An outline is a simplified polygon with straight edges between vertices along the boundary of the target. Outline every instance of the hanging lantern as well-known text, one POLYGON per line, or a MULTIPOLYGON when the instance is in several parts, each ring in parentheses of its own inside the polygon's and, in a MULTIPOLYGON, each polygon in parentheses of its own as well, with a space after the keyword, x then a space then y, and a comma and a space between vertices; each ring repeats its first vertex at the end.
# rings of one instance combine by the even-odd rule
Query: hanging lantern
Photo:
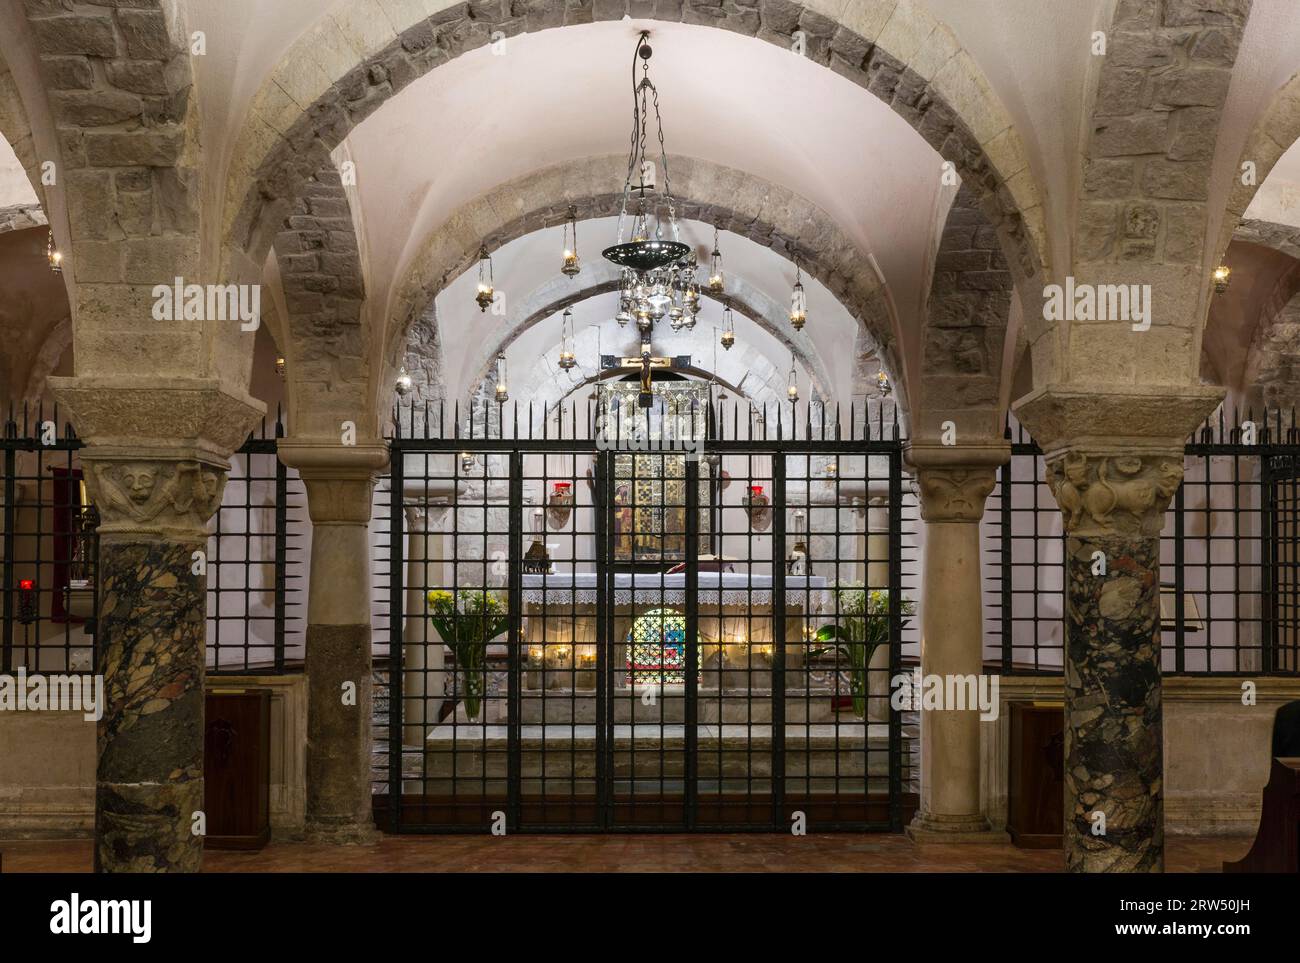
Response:
POLYGON ((573 319, 571 307, 565 309, 562 319, 562 338, 559 367, 564 370, 572 370, 576 365, 576 360, 573 348, 573 319))
POLYGON ((726 350, 728 350, 735 344, 734 320, 731 307, 727 306, 724 311, 724 327, 721 337, 721 345, 726 350))
POLYGON ((892 392, 892 387, 889 377, 883 369, 878 372, 876 377, 878 393, 881 398, 888 397, 892 392))
POLYGON ((277 357, 274 365, 277 375, 282 378, 285 376, 287 365, 286 359, 283 357, 277 357))
POLYGON ((713 249, 710 259, 710 267, 707 285, 709 292, 716 296, 724 292, 725 282, 722 264, 722 258, 719 247, 718 238, 718 231, 716 227, 713 249))
POLYGON ((47 258, 50 269, 55 274, 62 274, 62 262, 63 256, 61 252, 55 247, 52 228, 48 231, 47 252, 47 258))
POLYGON ((795 331, 800 331, 805 326, 807 317, 805 292, 801 282, 801 271, 796 263, 796 281, 792 290, 789 318, 791 324, 795 331))
POLYGON ((1227 266, 1221 264, 1214 270, 1213 275, 1214 289, 1216 293, 1221 294, 1225 293, 1228 289, 1230 284, 1231 269, 1227 266))
POLYGON ((576 231, 576 206, 570 205, 568 212, 568 218, 564 230, 564 241, 563 260, 561 272, 566 276, 571 278, 579 274, 581 269, 580 259, 577 252, 576 231))
POLYGON ((413 382, 411 377, 403 366, 395 382, 395 391, 401 397, 406 397, 411 391, 413 387, 413 382))
POLYGON ((496 373, 495 398, 498 404, 502 404, 508 401, 509 397, 507 383, 507 367, 505 355, 503 353, 498 355, 496 365, 496 373))
POLYGON ((495 293, 493 285, 493 276, 491 259, 485 245, 480 247, 479 258, 477 291, 475 301, 484 313, 493 302, 495 293))
POLYGON ((791 366, 788 377, 787 396, 788 400, 792 403, 797 402, 799 398, 797 379, 793 356, 792 355, 791 366))

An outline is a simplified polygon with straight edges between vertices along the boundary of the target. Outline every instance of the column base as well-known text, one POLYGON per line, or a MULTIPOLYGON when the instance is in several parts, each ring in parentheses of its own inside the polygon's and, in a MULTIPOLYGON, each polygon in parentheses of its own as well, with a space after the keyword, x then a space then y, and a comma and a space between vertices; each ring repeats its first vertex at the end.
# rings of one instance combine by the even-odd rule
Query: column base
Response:
POLYGON ((352 821, 324 821, 308 818, 305 825, 303 838, 308 842, 336 845, 372 845, 378 842, 382 835, 373 823, 363 823, 352 821))
POLYGON ((1008 832, 992 829, 987 820, 980 814, 954 816, 926 814, 918 812, 911 823, 905 828, 905 835, 916 844, 941 843, 945 844, 962 843, 1009 844, 1011 841, 1008 832))

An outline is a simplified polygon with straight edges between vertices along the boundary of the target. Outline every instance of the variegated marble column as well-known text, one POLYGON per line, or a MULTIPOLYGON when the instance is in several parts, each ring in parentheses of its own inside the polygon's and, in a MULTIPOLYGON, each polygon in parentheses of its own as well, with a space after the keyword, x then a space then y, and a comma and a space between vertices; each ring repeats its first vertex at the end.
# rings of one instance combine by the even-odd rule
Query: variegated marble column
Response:
POLYGON ((1159 640, 1160 536, 1166 508, 1183 478, 1182 450, 1153 453, 1077 449, 1049 460, 1046 479, 1063 511, 1066 531, 1065 798, 1065 845, 1068 868, 1078 872, 1157 872, 1163 870, 1163 767, 1160 645, 1159 640))
POLYGON ((372 811, 371 777, 373 709, 370 542, 369 535, 374 479, 389 457, 387 447, 379 444, 346 446, 287 439, 279 445, 279 457, 285 464, 298 469, 307 489, 309 514, 313 525, 306 642, 306 670, 308 682, 308 732, 306 752, 306 800, 305 833, 309 840, 343 844, 367 843, 377 838, 372 811))
POLYGON ((1163 743, 1159 638, 1160 538, 1165 512, 1182 479, 1185 439, 1222 399, 1222 389, 1198 385, 1059 385, 1040 387, 1016 403, 1016 412, 1046 454, 1046 480, 1061 508, 1066 536, 1064 845, 1067 867, 1074 872, 1159 872, 1163 870, 1163 743))
MULTIPOLYGON (((1010 458, 1006 443, 976 445, 913 445, 906 456, 917 471, 925 533, 921 610, 921 669, 923 676, 978 678, 983 671, 983 625, 979 527, 987 497, 995 487, 998 467, 1010 458)), ((993 832, 981 808, 980 777, 980 711, 978 706, 921 711, 921 804, 906 833, 917 842, 987 842, 1006 837, 993 832)))
POLYGON ((242 442, 260 412, 250 397, 233 395, 209 382, 130 383, 124 378, 102 386, 88 379, 56 379, 55 386, 87 445, 80 454, 87 489, 99 514, 97 671, 104 679, 104 706, 97 732, 98 751, 94 864, 98 872, 191 872, 201 869, 203 846, 203 770, 207 523, 220 504, 232 451, 242 442))

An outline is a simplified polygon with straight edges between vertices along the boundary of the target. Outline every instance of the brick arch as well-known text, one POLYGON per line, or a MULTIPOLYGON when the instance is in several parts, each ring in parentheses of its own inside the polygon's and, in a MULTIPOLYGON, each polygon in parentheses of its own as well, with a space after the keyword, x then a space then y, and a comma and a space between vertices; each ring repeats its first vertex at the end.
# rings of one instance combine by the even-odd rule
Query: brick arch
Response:
MULTIPOLYGON (((702 222, 747 238, 782 255, 797 258, 805 274, 816 279, 834 295, 868 335, 890 371, 901 371, 888 297, 867 258, 822 209, 790 191, 749 174, 706 161, 674 155, 669 157, 680 219, 702 222)), ((618 215, 627 158, 611 155, 584 159, 543 169, 496 187, 453 213, 425 242, 405 270, 388 313, 385 354, 386 365, 396 370, 409 331, 444 287, 474 264, 479 251, 480 237, 467 238, 459 225, 475 224, 490 251, 536 231, 563 225, 573 205, 581 221, 618 215), (574 185, 581 185, 582 196, 574 196, 574 185)), ((589 262, 600 257, 596 251, 583 252, 589 262)))
POLYGON ((1127 321, 1076 324, 1044 321, 1041 311, 1025 311, 1038 384, 1089 380, 1130 384, 1136 381, 1184 385, 1196 383, 1201 331, 1208 308, 1209 283, 1207 237, 1211 213, 1207 189, 1223 110, 1251 0, 1204 3, 1127 0, 1115 5, 1106 34, 1107 50, 1096 76, 1084 143, 1082 181, 1070 268, 1053 281, 1061 284, 1068 273, 1082 283, 1151 285, 1152 329, 1132 338, 1127 321))
POLYGON ((255 97, 235 148, 227 184, 222 234, 224 255, 232 268, 261 264, 301 191, 354 127, 421 75, 467 51, 485 45, 495 31, 505 36, 633 16, 723 28, 788 48, 796 30, 805 37, 808 57, 861 85, 896 111, 979 192, 980 201, 999 233, 1018 278, 1036 277, 1045 258, 1045 229, 1040 193, 1018 133, 979 69, 948 29, 917 4, 878 0, 855 0, 838 19, 789 0, 765 0, 752 7, 669 0, 651 5, 638 0, 532 0, 522 7, 509 0, 448 4, 430 15, 426 11, 442 0, 422 4, 386 3, 379 6, 349 5, 322 18, 295 43, 255 97))
POLYGON ((913 423, 921 436, 938 435, 942 422, 952 420, 967 437, 1000 438, 1003 425, 1001 394, 1003 356, 1013 294, 1012 274, 999 246, 994 226, 985 217, 974 191, 963 185, 953 199, 942 228, 923 318, 918 386, 913 392, 913 423))
MULTIPOLYGON (((468 366, 471 375, 469 383, 475 385, 490 377, 493 359, 532 327, 569 307, 619 289, 618 269, 603 262, 587 266, 577 278, 569 279, 561 276, 531 294, 506 328, 494 331, 468 366)), ((728 278, 728 291, 716 297, 706 291, 702 292, 705 298, 742 314, 779 341, 790 344, 798 361, 812 377, 814 390, 823 396, 831 395, 833 386, 824 362, 806 332, 794 332, 789 326, 785 309, 741 278, 728 278)))

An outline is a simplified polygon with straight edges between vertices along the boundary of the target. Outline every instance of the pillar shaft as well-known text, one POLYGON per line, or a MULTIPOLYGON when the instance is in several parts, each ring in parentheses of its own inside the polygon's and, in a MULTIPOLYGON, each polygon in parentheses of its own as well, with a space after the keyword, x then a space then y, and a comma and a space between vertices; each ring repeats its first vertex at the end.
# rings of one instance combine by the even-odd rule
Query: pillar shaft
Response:
POLYGON ((388 458, 384 446, 322 446, 287 440, 280 445, 280 460, 299 470, 307 491, 309 512, 313 526, 306 643, 308 694, 305 833, 308 839, 337 843, 364 843, 375 839, 371 786, 373 690, 371 644, 369 520, 371 515, 374 476, 388 458))
MULTIPOLYGON (((925 532, 921 627, 921 672, 924 677, 979 679, 983 669, 983 628, 979 528, 986 498, 996 484, 996 468, 1008 458, 1007 446, 911 448, 908 459, 917 467, 925 532)), ((920 808, 908 832, 915 840, 988 841, 991 827, 982 811, 980 785, 980 712, 977 704, 964 708, 924 709, 920 712, 922 773, 920 808)))
POLYGON ((99 515, 97 673, 104 678, 104 703, 97 729, 95 868, 101 872, 196 872, 202 867, 204 790, 203 772, 207 522, 220 505, 232 453, 260 414, 258 403, 211 380, 119 378, 52 379, 51 384, 86 444, 80 455, 86 488, 99 515))
POLYGON ((1165 509, 1182 478, 1182 451, 1146 455, 1077 449, 1051 459, 1047 478, 1065 514, 1067 541, 1065 705, 1065 847, 1068 868, 1076 872, 1158 872, 1163 870, 1162 704, 1159 637, 1160 535, 1165 509))

